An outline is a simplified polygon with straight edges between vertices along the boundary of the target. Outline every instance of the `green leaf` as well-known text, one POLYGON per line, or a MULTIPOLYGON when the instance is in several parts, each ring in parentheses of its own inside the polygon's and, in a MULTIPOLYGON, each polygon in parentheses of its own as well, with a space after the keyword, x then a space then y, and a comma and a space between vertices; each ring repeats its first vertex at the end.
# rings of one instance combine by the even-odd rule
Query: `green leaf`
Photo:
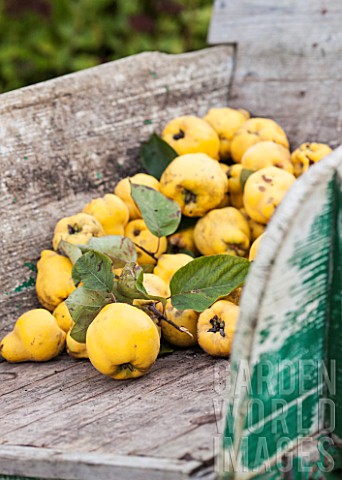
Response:
POLYGON ((157 134, 153 133, 148 141, 144 142, 141 147, 140 154, 141 152, 141 163, 148 173, 159 179, 166 168, 172 160, 178 156, 177 152, 166 142, 160 137, 157 134))
POLYGON ((91 250, 97 252, 107 255, 113 261, 113 268, 119 268, 124 267, 125 264, 129 262, 136 262, 137 258, 137 254, 136 249, 132 240, 121 235, 108 235, 101 237, 92 237, 86 245, 80 245, 79 248, 84 252, 91 250))
POLYGON ((250 175, 251 176, 256 171, 247 169, 242 169, 240 175, 240 183, 242 190, 244 190, 246 182, 250 175))
POLYGON ((191 309, 200 312, 208 308, 218 299, 223 296, 227 295, 236 288, 240 287, 245 281, 248 271, 250 263, 247 259, 235 256, 222 254, 200 257, 195 259, 178 270, 173 276, 170 283, 172 305, 179 310, 191 309))
POLYGON ((70 243, 64 240, 61 240, 58 245, 58 249, 61 253, 69 258, 74 265, 77 261, 82 255, 82 250, 76 245, 70 243))
POLYGON ((143 278, 144 272, 142 267, 138 265, 132 263, 126 265, 123 269, 117 283, 117 290, 119 294, 128 299, 139 299, 154 300, 162 302, 164 304, 166 303, 166 299, 162 297, 151 295, 148 294, 143 284, 143 278))
POLYGON ((75 324, 71 331, 72 338, 79 342, 84 343, 85 341, 87 328, 103 307, 112 301, 112 297, 107 292, 99 291, 89 290, 82 286, 80 286, 67 298, 66 303, 71 316, 75 324))
POLYGON ((160 344, 160 350, 158 356, 159 357, 173 353, 175 350, 173 346, 171 346, 162 336, 160 344))
POLYGON ((72 277, 76 285, 81 282, 83 282, 84 287, 91 290, 98 290, 110 292, 112 291, 114 280, 114 274, 112 271, 112 261, 104 254, 92 251, 89 251, 77 260, 72 270, 72 277))
POLYGON ((170 235, 176 231, 179 225, 181 218, 181 211, 178 204, 152 188, 143 185, 139 185, 131 183, 131 193, 132 197, 139 208, 147 227, 155 236, 160 237, 170 235))

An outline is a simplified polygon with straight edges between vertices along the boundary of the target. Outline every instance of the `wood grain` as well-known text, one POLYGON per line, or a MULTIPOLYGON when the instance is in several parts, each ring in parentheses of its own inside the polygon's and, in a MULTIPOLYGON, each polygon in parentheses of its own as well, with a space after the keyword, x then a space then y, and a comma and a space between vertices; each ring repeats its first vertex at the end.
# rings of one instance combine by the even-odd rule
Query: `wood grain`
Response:
POLYGON ((39 257, 40 251, 51 246, 51 237, 55 223, 60 218, 80 211, 90 199, 112 191, 117 180, 139 170, 139 146, 154 131, 159 132, 166 122, 176 116, 190 113, 204 115, 211 106, 218 106, 226 103, 232 66, 232 47, 219 47, 176 56, 159 53, 145 53, 1 95, 0 110, 0 194, 1 249, 0 282, 0 335, 11 327, 20 313, 37 305, 33 286, 35 274, 30 269, 39 257))
POLYGON ((209 44, 235 44, 234 76, 230 93, 229 104, 234 107, 243 107, 250 110, 253 115, 270 117, 279 122, 288 133, 293 147, 305 141, 317 141, 326 142, 336 148, 341 142, 342 120, 341 86, 342 68, 342 35, 340 27, 342 20, 342 4, 337 0, 306 0, 299 2, 292 0, 280 0, 276 2, 257 0, 216 0, 208 38, 209 44))
MULTIPOLYGON (((25 475, 30 476, 40 475, 44 478, 54 478, 63 466, 63 454, 71 451, 81 455, 89 454, 91 458, 100 460, 111 454, 113 462, 118 455, 128 455, 132 460, 131 469, 136 467, 135 458, 155 458, 154 462, 170 460, 170 465, 192 466, 209 468, 208 475, 212 475, 215 450, 215 440, 218 436, 218 426, 220 411, 214 408, 214 401, 223 401, 221 387, 217 385, 217 369, 224 366, 227 360, 216 360, 203 353, 189 350, 158 359, 150 374, 136 381, 116 382, 96 372, 88 361, 79 361, 63 356, 45 364, 33 365, 41 375, 17 385, 13 382, 11 388, 7 387, 6 393, 1 390, 1 400, 2 410, 0 418, 1 443, 0 452, 0 472, 9 474, 3 452, 12 453, 18 446, 30 448, 33 462, 35 451, 58 451, 61 459, 55 469, 48 467, 43 476, 41 467, 26 466, 25 475), (62 363, 63 371, 59 370, 62 363)), ((18 379, 25 374, 27 364, 10 365, 1 363, 1 373, 18 373, 18 379)), ((19 457, 17 463, 12 459, 12 473, 23 474, 23 459, 19 457)), ((73 471, 72 476, 56 478, 78 478, 83 472, 82 460, 80 468, 73 471)), ((97 470, 101 476, 104 464, 97 470)))

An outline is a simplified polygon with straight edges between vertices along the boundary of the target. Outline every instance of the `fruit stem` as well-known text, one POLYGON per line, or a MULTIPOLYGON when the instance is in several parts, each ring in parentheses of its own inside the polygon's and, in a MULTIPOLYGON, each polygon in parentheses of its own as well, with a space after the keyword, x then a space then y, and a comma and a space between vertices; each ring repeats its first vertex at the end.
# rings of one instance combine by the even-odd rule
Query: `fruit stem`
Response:
POLYGON ((156 256, 154 256, 156 255, 150 252, 140 245, 134 242, 133 242, 135 246, 142 250, 145 253, 155 260, 157 262, 158 260, 156 256))
POLYGON ((156 308, 155 304, 151 304, 147 306, 148 309, 162 321, 165 321, 171 325, 179 331, 188 335, 192 338, 193 338, 193 336, 190 331, 186 328, 182 326, 178 326, 177 324, 170 320, 156 308))

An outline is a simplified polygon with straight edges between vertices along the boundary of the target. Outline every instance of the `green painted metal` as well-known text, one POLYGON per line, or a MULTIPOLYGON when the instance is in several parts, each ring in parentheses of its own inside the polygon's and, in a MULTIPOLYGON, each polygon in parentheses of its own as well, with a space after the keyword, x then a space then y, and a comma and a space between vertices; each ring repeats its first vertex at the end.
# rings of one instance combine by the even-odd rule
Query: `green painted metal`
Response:
POLYGON ((332 478, 331 468, 341 468, 339 441, 342 437, 342 331, 341 286, 342 228, 341 189, 342 147, 313 168, 295 184, 272 220, 248 279, 242 301, 238 332, 235 339, 232 358, 232 377, 221 459, 221 476, 226 479, 305 480, 332 478), (311 438, 313 454, 309 461, 299 447, 302 442, 311 438), (292 468, 287 474, 282 471, 282 459, 292 459, 292 468), (325 428, 328 432, 318 443, 312 437, 325 428), (331 433, 334 439, 334 455, 330 455, 331 443, 331 433))

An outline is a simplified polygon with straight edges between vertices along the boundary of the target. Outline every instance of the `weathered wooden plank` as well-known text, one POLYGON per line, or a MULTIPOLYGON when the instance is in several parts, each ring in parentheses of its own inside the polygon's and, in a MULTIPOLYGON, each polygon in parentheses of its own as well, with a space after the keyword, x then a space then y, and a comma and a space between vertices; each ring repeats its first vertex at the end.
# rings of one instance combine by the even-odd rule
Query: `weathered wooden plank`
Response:
POLYGON ((11 475, 29 475, 49 479, 92 480, 96 478, 100 480, 116 479, 125 480, 135 479, 140 480, 154 479, 177 480, 186 479, 202 467, 199 462, 191 461, 183 461, 142 457, 111 455, 101 455, 97 454, 68 452, 52 449, 44 449, 28 447, 0 447, 1 468, 4 474, 11 475))
POLYGON ((341 109, 342 44, 341 40, 342 6, 340 1, 310 0, 298 2, 291 0, 281 0, 276 3, 262 0, 216 0, 208 38, 211 44, 231 43, 235 45, 235 64, 229 103, 231 106, 249 108, 254 115, 275 118, 287 131, 294 146, 305 141, 326 141, 336 148, 340 143, 342 123, 341 109))
POLYGON ((37 305, 33 289, 34 275, 23 263, 35 263, 42 248, 49 248, 54 225, 59 218, 79 211, 90 199, 113 190, 116 180, 138 170, 139 145, 155 130, 159 131, 168 120, 181 114, 205 114, 210 107, 226 104, 232 64, 232 47, 219 47, 176 56, 157 53, 147 53, 114 62, 2 95, 0 99, 0 194, 0 209, 2 261, 0 268, 0 307, 2 312, 0 329, 8 329, 21 312, 37 305))
MULTIPOLYGON (((11 390, 1 396, 3 406, 0 418, 1 441, 0 456, 0 473, 47 478, 89 478, 81 451, 92 465, 92 457, 100 464, 92 467, 100 478, 106 466, 105 457, 111 454, 111 478, 140 478, 135 472, 135 458, 155 458, 148 463, 152 468, 161 458, 161 470, 166 464, 166 472, 146 473, 151 478, 168 478, 167 458, 173 466, 171 478, 189 478, 192 474, 191 465, 195 465, 194 473, 205 467, 205 478, 210 478, 213 474, 215 432, 221 411, 214 408, 214 402, 222 399, 222 382, 218 383, 217 369, 225 371, 226 360, 215 360, 200 352, 184 351, 159 359, 149 375, 134 382, 116 382, 97 373, 89 362, 60 357, 65 371, 53 374, 58 367, 58 359, 33 367, 45 370, 45 374, 28 383, 23 382, 17 389, 13 384, 11 390), (133 459, 128 473, 117 470, 115 463, 118 455, 125 455, 133 459), (63 456, 72 450, 80 461, 79 467, 63 456), (44 452, 51 452, 51 466, 45 463, 44 452), (186 473, 178 473, 178 465, 185 466, 186 473), (16 456, 18 446, 30 450, 20 450, 20 457, 16 456), (186 452, 191 448, 191 458, 186 452), (165 448, 154 454, 161 446, 165 448), (39 452, 38 458, 33 454, 39 452)), ((24 375, 29 364, 10 365, 12 371, 22 369, 24 375)), ((142 468, 141 479, 145 473, 142 468)))
MULTIPOLYGON (((207 434, 211 433, 211 424, 216 418, 212 399, 216 397, 213 391, 213 375, 215 359, 208 362, 207 355, 185 358, 183 352, 168 358, 159 360, 155 370, 141 381, 133 382, 114 382, 99 375, 95 379, 83 374, 74 386, 66 374, 64 387, 60 389, 58 380, 55 391, 46 396, 42 396, 43 382, 40 389, 33 387, 26 405, 19 399, 21 393, 26 397, 26 392, 18 392, 18 400, 9 396, 4 396, 4 400, 11 402, 14 409, 2 415, 0 423, 3 444, 18 444, 77 451, 98 451, 102 453, 129 454, 140 451, 145 455, 153 455, 153 451, 163 443, 194 429, 199 424, 209 423, 207 434), (193 386, 189 389, 190 381, 193 386), (139 435, 134 434, 139 430, 139 435)), ((212 447, 213 439, 203 431, 202 446, 208 450, 212 447)))

